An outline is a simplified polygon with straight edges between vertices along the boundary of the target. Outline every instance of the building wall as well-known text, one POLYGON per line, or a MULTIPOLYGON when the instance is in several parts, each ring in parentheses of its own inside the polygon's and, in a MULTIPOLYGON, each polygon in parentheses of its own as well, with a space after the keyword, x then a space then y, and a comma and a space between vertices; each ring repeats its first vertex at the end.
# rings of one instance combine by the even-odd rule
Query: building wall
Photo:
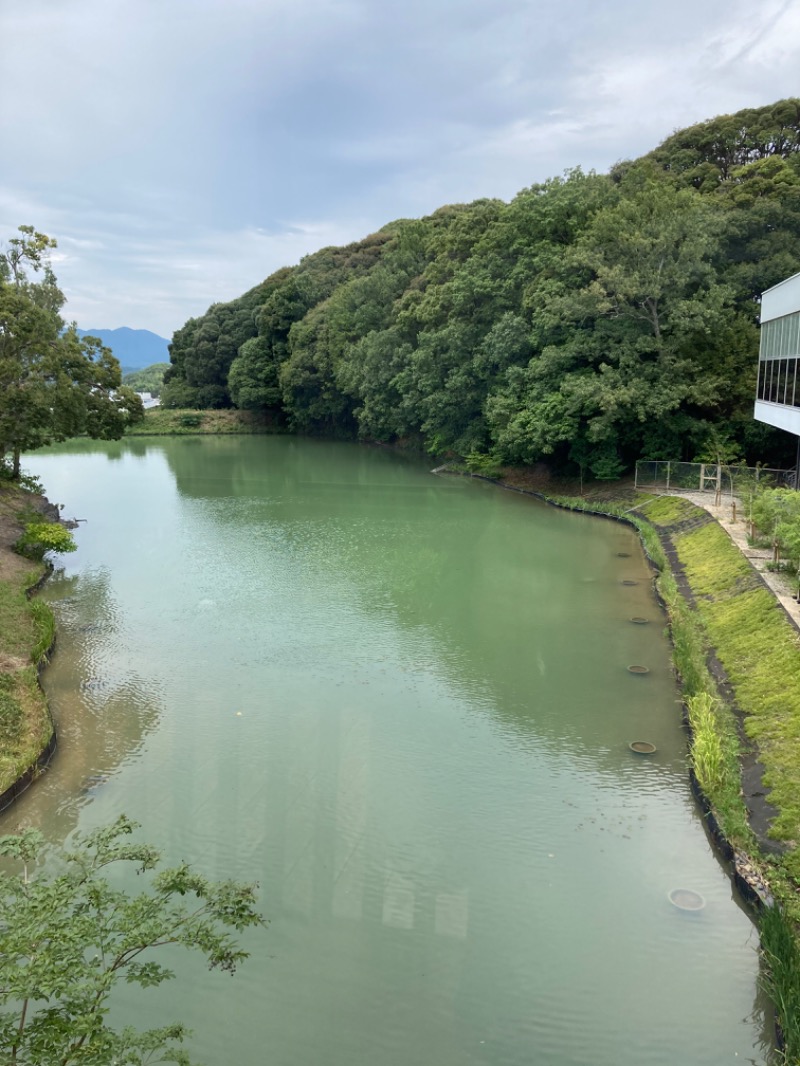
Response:
POLYGON ((800 273, 765 292, 762 297, 758 386, 754 415, 756 419, 800 436, 800 273))

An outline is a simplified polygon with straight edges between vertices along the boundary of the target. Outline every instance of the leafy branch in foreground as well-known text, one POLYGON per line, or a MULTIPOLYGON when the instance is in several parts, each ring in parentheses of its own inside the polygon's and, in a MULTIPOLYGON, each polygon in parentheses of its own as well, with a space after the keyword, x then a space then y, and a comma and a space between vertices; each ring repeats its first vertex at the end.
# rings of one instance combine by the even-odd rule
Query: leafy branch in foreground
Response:
POLYGON ((153 847, 125 840, 139 825, 122 815, 114 823, 75 840, 74 848, 64 851, 53 874, 34 871, 45 842, 35 829, 0 839, 0 854, 23 862, 21 875, 0 874, 0 1062, 22 1066, 109 1066, 112 1062, 134 1066, 161 1060, 189 1064, 188 1055, 178 1047, 188 1032, 181 1024, 141 1031, 127 1027, 116 1031, 108 1024, 109 996, 120 980, 146 987, 157 986, 175 975, 150 957, 150 949, 176 944, 203 954, 211 967, 231 972, 247 957, 232 934, 264 922, 255 908, 255 886, 228 881, 212 882, 183 864, 154 873, 148 890, 134 896, 111 885, 104 875, 105 869, 131 862, 139 873, 155 870, 162 857, 153 847))

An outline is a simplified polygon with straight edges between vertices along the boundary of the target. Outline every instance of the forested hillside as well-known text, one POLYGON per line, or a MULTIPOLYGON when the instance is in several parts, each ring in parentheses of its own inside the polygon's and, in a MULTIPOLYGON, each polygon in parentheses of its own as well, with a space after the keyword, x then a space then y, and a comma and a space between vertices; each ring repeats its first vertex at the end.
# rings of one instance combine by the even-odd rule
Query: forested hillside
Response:
POLYGON ((644 158, 618 164, 605 176, 578 170, 521 191, 509 204, 494 199, 448 206, 421 220, 399 220, 350 247, 324 249, 275 274, 235 301, 214 306, 175 332, 162 401, 169 406, 264 408, 283 416, 295 432, 417 442, 435 454, 485 455, 504 463, 530 463, 545 457, 563 466, 575 464, 600 477, 615 477, 640 456, 689 459, 724 454, 777 463, 794 460, 794 443, 752 420, 758 340, 758 295, 765 289, 800 269, 800 98, 723 116, 676 133, 644 158))

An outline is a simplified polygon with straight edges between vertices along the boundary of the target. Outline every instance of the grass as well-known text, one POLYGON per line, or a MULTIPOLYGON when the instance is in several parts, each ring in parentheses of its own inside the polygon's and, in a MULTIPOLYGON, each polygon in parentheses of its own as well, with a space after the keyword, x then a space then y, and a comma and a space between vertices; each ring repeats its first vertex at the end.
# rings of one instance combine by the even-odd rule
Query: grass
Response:
POLYGON ((42 601, 33 599, 28 606, 35 625, 36 639, 31 650, 31 657, 34 663, 38 664, 49 652, 55 641, 55 617, 50 607, 42 601))
MULTIPOLYGON (((727 674, 742 712, 747 735, 757 740, 771 802, 780 810, 770 834, 793 847, 800 841, 800 639, 771 592, 763 586, 743 585, 742 579, 752 577, 752 569, 721 528, 715 524, 675 538, 677 553, 697 599, 697 611, 704 631, 727 674)), ((800 855, 797 851, 786 859, 800 883, 800 855)))
POLYGON ((749 562, 733 544, 721 526, 714 522, 692 532, 676 537, 675 542, 679 557, 690 585, 696 596, 709 597, 735 593, 742 578, 751 578, 754 572, 749 562))
POLYGON ((691 756, 697 778, 706 795, 717 795, 725 789, 730 772, 730 766, 725 756, 724 745, 724 731, 718 721, 721 703, 705 691, 687 698, 687 710, 692 733, 691 756))
POLYGON ((766 964, 762 972, 762 985, 774 1004, 782 1027, 785 1044, 785 1062, 790 1063, 800 1063, 800 945, 795 935, 777 908, 769 907, 762 913, 760 924, 760 933, 762 952, 766 964))
MULTIPOLYGON (((42 566, 33 567, 11 554, 9 543, 0 544, 0 675, 0 793, 6 790, 34 763, 52 735, 53 727, 45 697, 39 685, 36 665, 44 656, 52 644, 55 631, 54 617, 45 603, 26 597, 26 589, 35 584, 44 571, 42 566)), ((16 533, 30 516, 30 496, 15 487, 3 485, 0 489, 0 512, 7 541, 16 540, 16 533)))
POLYGON ((20 710, 13 736, 0 736, 0 793, 9 787, 34 763, 52 736, 53 726, 43 693, 39 685, 35 667, 29 666, 14 673, 11 695, 20 710))
POLYGON ((278 421, 253 412, 228 409, 222 410, 201 410, 169 409, 157 407, 146 410, 144 421, 126 431, 126 436, 200 435, 280 433, 284 430, 278 421))
MULTIPOLYGON (((674 497, 659 497, 640 507, 639 528, 646 546, 655 541, 659 548, 648 552, 660 570, 659 590, 669 613, 674 665, 685 697, 692 734, 690 752, 698 779, 714 809, 722 829, 734 845, 752 851, 755 843, 740 792, 741 747, 735 713, 719 696, 717 685, 709 670, 707 659, 709 639, 702 615, 684 597, 670 568, 658 534, 650 523, 651 518, 664 528, 705 514, 687 500, 677 499, 678 507, 671 506, 674 497)), ((722 583, 725 588, 732 587, 751 569, 721 528, 714 524, 675 538, 675 543, 690 537, 700 549, 696 558, 698 574, 702 571, 707 584, 696 587, 688 573, 689 584, 696 595, 707 595, 720 579, 717 570, 709 564, 708 541, 718 545, 717 532, 739 559, 731 558, 731 571, 722 583)))
POLYGON ((26 597, 24 585, 13 579, 0 582, 0 655, 17 659, 29 660, 31 648, 35 645, 38 639, 37 623, 31 611, 31 604, 26 597))
POLYGON ((15 742, 19 734, 23 717, 23 709, 15 691, 15 680, 12 674, 3 672, 0 676, 0 745, 11 743, 15 742))
POLYGON ((692 512, 696 510, 691 503, 681 497, 673 496, 662 496, 654 499, 650 496, 644 502, 648 519, 658 526, 669 526, 692 516, 692 512))

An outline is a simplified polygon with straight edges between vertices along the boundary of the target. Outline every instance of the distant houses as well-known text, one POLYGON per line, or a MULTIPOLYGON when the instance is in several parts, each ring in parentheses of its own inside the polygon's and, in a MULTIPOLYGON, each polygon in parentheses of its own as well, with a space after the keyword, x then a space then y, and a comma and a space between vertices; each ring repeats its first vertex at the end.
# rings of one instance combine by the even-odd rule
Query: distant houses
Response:
POLYGON ((143 406, 146 410, 160 405, 160 400, 158 397, 154 397, 150 392, 142 391, 137 391, 137 395, 142 399, 143 406))

